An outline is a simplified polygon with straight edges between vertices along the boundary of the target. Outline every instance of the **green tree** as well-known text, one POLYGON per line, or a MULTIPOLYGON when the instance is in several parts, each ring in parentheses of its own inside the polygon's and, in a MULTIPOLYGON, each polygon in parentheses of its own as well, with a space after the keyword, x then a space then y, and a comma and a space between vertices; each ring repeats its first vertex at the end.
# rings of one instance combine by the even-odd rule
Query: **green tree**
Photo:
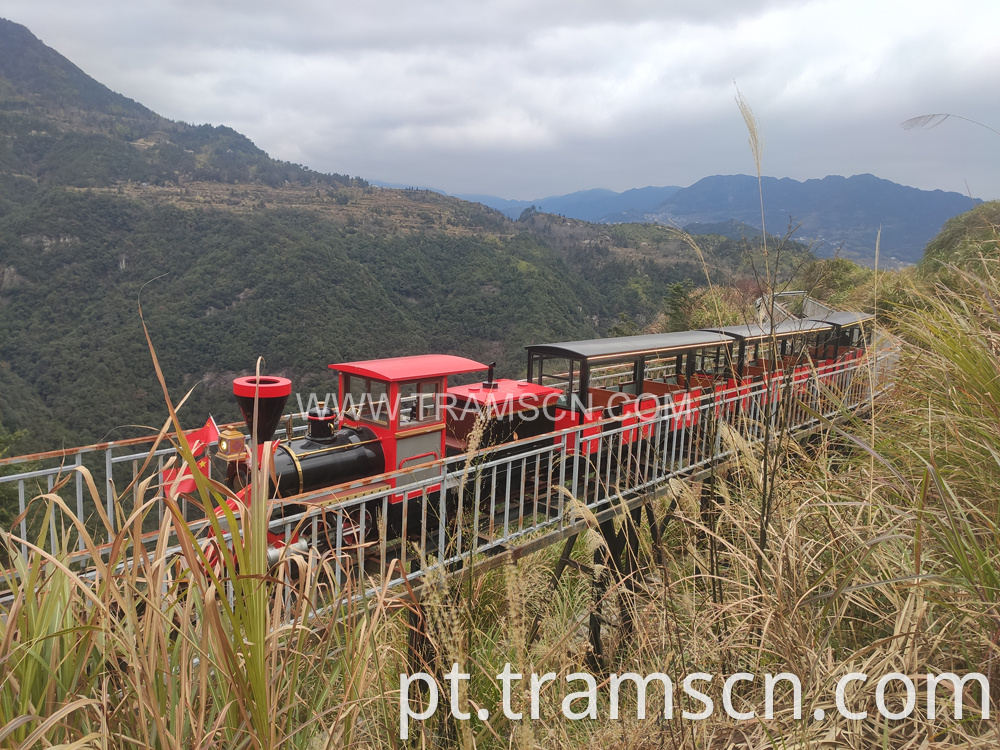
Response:
MULTIPOLYGON (((0 528, 8 531, 11 527, 14 519, 19 511, 16 483, 2 483, 0 487, 0 528)), ((16 445, 27 434, 23 430, 12 433, 7 430, 0 423, 0 458, 6 457, 16 445)), ((7 476, 17 471, 11 467, 0 467, 0 476, 7 476)))
POLYGON ((608 335, 612 337, 630 336, 637 335, 641 333, 640 327, 627 312, 620 312, 617 321, 611 325, 608 331, 608 335))
POLYGON ((663 313, 666 331, 683 331, 691 329, 691 320, 696 304, 695 288, 693 283, 689 278, 669 285, 663 301, 663 313))

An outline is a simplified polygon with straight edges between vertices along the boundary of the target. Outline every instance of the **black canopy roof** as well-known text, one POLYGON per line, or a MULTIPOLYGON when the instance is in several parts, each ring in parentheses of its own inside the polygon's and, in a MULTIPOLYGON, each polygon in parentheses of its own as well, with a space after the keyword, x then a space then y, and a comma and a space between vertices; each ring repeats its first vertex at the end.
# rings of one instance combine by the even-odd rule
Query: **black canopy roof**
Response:
POLYGON ((874 320, 875 316, 869 313, 849 312, 832 312, 824 317, 810 319, 828 323, 840 327, 854 325, 874 320))
POLYGON ((712 329, 596 339, 579 341, 529 345, 524 348, 531 354, 577 360, 600 361, 623 361, 653 354, 667 356, 689 350, 729 344, 736 340, 753 342, 774 336, 781 338, 861 323, 874 318, 870 314, 850 312, 835 312, 822 319, 789 319, 774 325, 753 323, 712 329))
POLYGON ((547 344, 530 345, 525 347, 530 354, 539 354, 549 356, 592 361, 625 360, 652 354, 668 355, 687 350, 733 343, 733 338, 723 333, 712 331, 685 331, 659 334, 650 334, 547 344))
POLYGON ((832 329, 834 324, 827 321, 794 319, 793 318, 774 325, 766 324, 762 325, 754 323, 713 329, 715 332, 725 334, 744 341, 752 342, 774 337, 783 338, 799 334, 832 329))

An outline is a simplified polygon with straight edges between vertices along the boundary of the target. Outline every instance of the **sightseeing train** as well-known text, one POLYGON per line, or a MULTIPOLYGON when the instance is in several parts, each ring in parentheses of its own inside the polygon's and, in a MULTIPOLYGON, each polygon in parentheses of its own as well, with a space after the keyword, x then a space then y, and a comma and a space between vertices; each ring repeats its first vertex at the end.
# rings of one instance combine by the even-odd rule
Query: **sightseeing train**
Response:
MULTIPOLYGON (((268 376, 236 378, 232 390, 245 419, 251 440, 232 430, 222 432, 216 456, 227 464, 227 482, 241 500, 247 500, 251 445, 272 447, 268 497, 279 499, 274 511, 291 516, 305 508, 293 498, 331 488, 314 502, 328 503, 382 491, 389 492, 381 524, 372 512, 351 521, 358 545, 375 533, 399 535, 406 526, 402 517, 408 499, 427 492, 427 479, 440 473, 440 460, 484 448, 514 456, 525 441, 555 434, 568 453, 613 455, 602 438, 609 425, 634 429, 614 429, 619 454, 650 437, 652 420, 660 420, 657 436, 690 433, 715 418, 759 404, 763 392, 771 405, 795 395, 812 380, 832 380, 865 352, 873 333, 873 315, 839 311, 816 319, 791 318, 776 324, 749 324, 689 331, 527 346, 527 375, 524 381, 493 377, 493 366, 453 355, 417 355, 328 365, 338 376, 337 404, 318 403, 306 413, 307 434, 272 440, 292 389, 289 379, 268 376), (769 382, 787 384, 787 392, 760 388, 769 382), (473 383, 449 384, 454 377, 473 383)), ((314 533, 270 534, 270 557, 277 560, 286 544, 304 552, 312 544, 322 553, 334 545, 312 526, 314 533)), ((410 533, 429 522, 426 516, 409 522, 410 533)))

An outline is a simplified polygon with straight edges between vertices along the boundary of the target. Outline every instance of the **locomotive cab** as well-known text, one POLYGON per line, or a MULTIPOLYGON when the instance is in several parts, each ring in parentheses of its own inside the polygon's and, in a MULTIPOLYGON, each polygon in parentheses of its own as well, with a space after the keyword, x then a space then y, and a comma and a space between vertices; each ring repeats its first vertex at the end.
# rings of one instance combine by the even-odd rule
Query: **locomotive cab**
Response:
MULTIPOLYGON (((426 479, 434 475, 437 469, 420 467, 446 457, 445 395, 449 376, 486 370, 488 366, 472 360, 451 355, 419 355, 414 356, 346 363, 328 366, 339 373, 338 408, 342 428, 369 430, 381 447, 385 472, 412 470, 388 481, 398 488, 426 479)), ((402 502, 403 494, 393 495, 392 502, 402 502)))

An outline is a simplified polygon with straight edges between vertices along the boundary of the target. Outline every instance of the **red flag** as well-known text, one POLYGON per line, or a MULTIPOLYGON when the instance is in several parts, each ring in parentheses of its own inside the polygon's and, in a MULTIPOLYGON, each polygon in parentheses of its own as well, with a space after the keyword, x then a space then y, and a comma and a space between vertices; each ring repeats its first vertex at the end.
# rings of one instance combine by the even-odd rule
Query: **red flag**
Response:
MULTIPOLYGON (((211 444, 217 442, 219 435, 219 430, 211 415, 203 427, 186 434, 187 440, 201 472, 206 476, 210 476, 210 459, 207 448, 211 444)), ((165 495, 171 499, 183 493, 192 493, 196 491, 196 484, 189 467, 185 465, 177 469, 167 469, 162 472, 162 478, 165 495)))

